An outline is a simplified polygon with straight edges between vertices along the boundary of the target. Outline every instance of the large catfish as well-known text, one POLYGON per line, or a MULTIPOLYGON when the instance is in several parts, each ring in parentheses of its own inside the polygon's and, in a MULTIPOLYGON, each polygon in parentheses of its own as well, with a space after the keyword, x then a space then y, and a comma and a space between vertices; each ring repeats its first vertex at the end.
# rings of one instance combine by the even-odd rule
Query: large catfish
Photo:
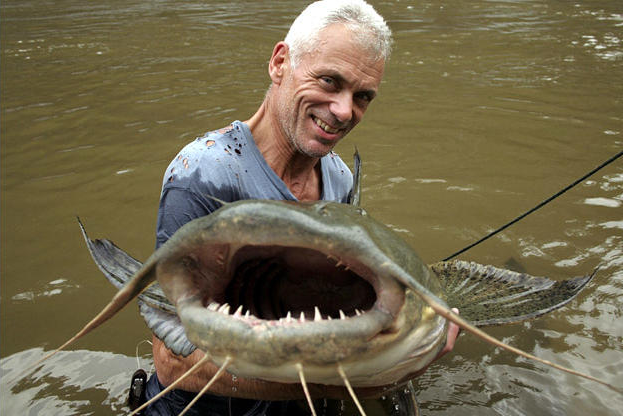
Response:
MULTIPOLYGON (((592 275, 557 281, 463 261, 453 261, 427 265, 396 233, 372 218, 359 205, 359 165, 356 161, 356 180, 350 205, 331 202, 295 203, 282 201, 250 200, 227 203, 210 215, 193 220, 182 227, 142 265, 108 240, 92 240, 83 232, 94 260, 107 277, 121 289, 103 311, 61 348, 105 322, 137 295, 140 299, 141 311, 150 329, 177 354, 187 355, 197 347, 206 353, 206 359, 221 367, 215 378, 226 369, 236 376, 288 383, 300 383, 306 392, 308 383, 347 386, 357 404, 352 387, 379 387, 408 381, 408 376, 429 364, 445 344, 448 320, 495 345, 562 370, 594 380, 620 392, 617 388, 594 378, 537 358, 488 336, 478 326, 514 322, 542 315, 567 303, 589 282, 592 275), (452 312, 448 305, 459 308, 460 316, 452 312)), ((314 409, 308 394, 312 414, 314 409)))

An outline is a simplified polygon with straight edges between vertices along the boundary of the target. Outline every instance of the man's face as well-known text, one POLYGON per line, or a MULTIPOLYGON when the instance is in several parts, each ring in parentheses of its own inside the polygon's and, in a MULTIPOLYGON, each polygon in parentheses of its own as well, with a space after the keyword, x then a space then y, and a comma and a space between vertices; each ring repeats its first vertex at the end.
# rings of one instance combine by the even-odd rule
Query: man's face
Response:
POLYGON ((278 116, 282 131, 297 151, 311 157, 323 157, 360 121, 370 102, 376 95, 384 71, 384 61, 376 59, 353 40, 351 32, 343 25, 335 24, 320 32, 317 51, 302 55, 295 69, 290 66, 284 67, 284 76, 279 87, 278 102, 278 116))

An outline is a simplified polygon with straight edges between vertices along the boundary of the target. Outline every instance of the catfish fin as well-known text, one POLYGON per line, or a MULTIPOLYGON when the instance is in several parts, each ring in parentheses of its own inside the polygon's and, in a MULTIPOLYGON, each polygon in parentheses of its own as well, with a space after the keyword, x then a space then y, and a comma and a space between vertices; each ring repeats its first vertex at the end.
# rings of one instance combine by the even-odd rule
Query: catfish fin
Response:
POLYGON ((355 152, 353 156, 354 160, 353 185, 352 189, 349 195, 347 203, 354 206, 360 206, 361 184, 361 160, 357 148, 355 148, 355 152))
MULTIPOLYGON (((99 239, 93 240, 88 237, 84 226, 79 218, 77 218, 80 228, 88 249, 95 263, 112 285, 119 289, 124 286, 141 267, 142 263, 134 258, 114 244, 112 241, 105 239, 99 239)), ((152 306, 156 307, 165 311, 175 313, 175 308, 166 297, 158 284, 155 284, 148 287, 144 292, 139 295, 139 298, 152 306)))
POLYGON ((592 278, 596 272, 588 276, 577 277, 562 281, 556 281, 541 277, 536 277, 526 274, 465 261, 455 260, 434 264, 430 266, 445 288, 448 304, 459 309, 461 316, 476 326, 494 325, 516 322, 537 317, 561 307, 573 299, 592 278))
MULTIPOLYGON (((187 338, 180 320, 175 313, 176 309, 165 296, 160 287, 157 283, 150 286, 139 295, 139 311, 150 330, 170 348, 176 355, 189 356, 196 348, 187 338)), ((82 222, 77 218, 80 227, 88 249, 95 263, 109 281, 119 289, 123 287, 141 267, 142 263, 134 258, 107 239, 90 239, 82 222)))
POLYGON ((142 263, 134 258, 118 247, 112 242, 108 240, 91 240, 87 234, 84 226, 78 216, 77 220, 90 253, 94 261, 98 267, 106 277, 115 287, 120 288, 140 269, 142 263))
POLYGON ((196 348, 188 339, 179 317, 174 313, 169 313, 153 307, 140 300, 139 301, 139 310, 147 325, 152 332, 176 355, 181 355, 185 357, 192 353, 196 348))

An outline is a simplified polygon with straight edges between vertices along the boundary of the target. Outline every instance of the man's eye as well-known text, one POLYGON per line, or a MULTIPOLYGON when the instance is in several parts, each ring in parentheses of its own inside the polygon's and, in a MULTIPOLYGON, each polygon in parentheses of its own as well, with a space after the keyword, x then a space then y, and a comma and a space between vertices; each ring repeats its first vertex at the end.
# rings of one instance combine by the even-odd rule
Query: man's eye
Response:
POLYGON ((356 99, 357 99, 363 102, 367 103, 371 102, 373 98, 371 95, 372 94, 364 93, 358 93, 356 94, 355 95, 356 99))
POLYGON ((333 78, 329 77, 321 77, 320 79, 322 83, 326 85, 326 86, 333 87, 335 86, 335 82, 333 78))

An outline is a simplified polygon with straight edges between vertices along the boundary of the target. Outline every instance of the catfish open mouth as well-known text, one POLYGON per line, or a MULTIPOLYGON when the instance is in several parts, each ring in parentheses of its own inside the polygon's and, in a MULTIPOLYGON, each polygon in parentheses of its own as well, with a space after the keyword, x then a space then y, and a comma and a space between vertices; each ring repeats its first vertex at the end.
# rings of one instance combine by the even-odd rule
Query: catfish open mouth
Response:
POLYGON ((263 320, 277 320, 288 317, 322 319, 337 319, 357 315, 372 308, 377 299, 376 292, 370 283, 343 264, 338 264, 337 260, 312 249, 272 246, 261 247, 247 246, 237 251, 232 261, 231 280, 225 290, 224 301, 230 305, 233 310, 241 309, 263 320))
POLYGON ((255 356, 251 361, 259 363, 269 357, 276 362, 290 361, 295 357, 315 357, 316 362, 332 362, 367 351, 386 335, 390 336, 400 328, 398 317, 405 303, 405 288, 395 278, 374 272, 362 261, 334 251, 329 254, 318 248, 278 245, 247 245, 234 249, 230 246, 197 247, 182 261, 170 262, 170 270, 162 270, 159 280, 165 293, 176 305, 178 314, 192 343, 214 355, 221 355, 236 350, 239 355, 255 356), (214 256, 219 258, 220 267, 214 268, 214 256), (333 344, 333 348, 320 348, 325 343, 333 344))
MULTIPOLYGON (((328 254, 314 248, 271 245, 247 245, 238 249, 227 262, 221 261, 224 270, 209 270, 209 264, 213 264, 213 257, 205 260, 198 250, 185 261, 185 274, 172 273, 172 284, 164 283, 163 289, 173 286, 180 287, 182 278, 188 291, 184 293, 178 292, 177 305, 179 311, 191 303, 194 307, 201 306, 207 311, 221 313, 218 318, 211 314, 211 319, 233 318, 256 326, 260 321, 269 326, 287 326, 317 323, 327 324, 331 321, 346 321, 356 317, 360 321, 371 321, 364 326, 368 339, 380 333, 392 332, 395 319, 404 303, 404 288, 393 279, 377 275, 359 261, 339 259, 333 254, 328 254)), ((203 248, 201 253, 214 253, 219 250, 203 248)), ((326 326, 327 331, 332 332, 339 329, 326 326)))

